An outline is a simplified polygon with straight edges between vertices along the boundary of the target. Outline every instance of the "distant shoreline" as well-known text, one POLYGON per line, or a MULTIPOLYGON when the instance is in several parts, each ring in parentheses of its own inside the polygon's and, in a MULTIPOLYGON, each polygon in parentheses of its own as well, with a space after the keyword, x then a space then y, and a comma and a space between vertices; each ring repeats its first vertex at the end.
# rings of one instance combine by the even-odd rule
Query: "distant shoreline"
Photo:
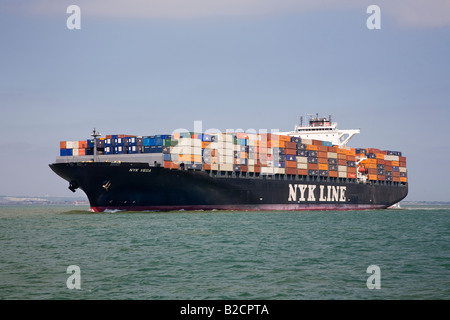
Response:
MULTIPOLYGON (((84 198, 56 197, 43 197, 21 196, 0 196, 0 206, 25 205, 71 205, 69 206, 78 205, 89 205, 88 199, 84 198)), ((402 201, 399 205, 450 205, 450 201, 402 201)))

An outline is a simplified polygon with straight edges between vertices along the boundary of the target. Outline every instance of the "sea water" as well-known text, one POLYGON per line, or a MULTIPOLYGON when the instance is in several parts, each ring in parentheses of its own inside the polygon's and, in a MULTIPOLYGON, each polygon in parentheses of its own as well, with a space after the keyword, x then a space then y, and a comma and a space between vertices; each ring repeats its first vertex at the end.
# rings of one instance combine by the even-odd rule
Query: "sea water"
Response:
POLYGON ((97 299, 196 300, 219 299, 255 300, 404 299, 450 299, 450 206, 421 206, 387 210, 343 211, 264 212, 222 211, 130 212, 91 213, 86 206, 0 206, 0 299, 97 299))

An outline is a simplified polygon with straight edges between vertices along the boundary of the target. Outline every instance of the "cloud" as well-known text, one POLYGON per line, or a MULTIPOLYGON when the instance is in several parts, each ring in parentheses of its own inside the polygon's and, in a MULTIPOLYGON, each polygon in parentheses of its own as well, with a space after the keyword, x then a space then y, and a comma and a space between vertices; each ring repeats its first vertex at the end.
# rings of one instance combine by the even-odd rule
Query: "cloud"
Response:
POLYGON ((441 27, 450 26, 450 0, 435 0, 431 1, 415 0, 342 0, 338 1, 334 0, 25 0, 21 1, 13 0, 4 0, 0 8, 35 15, 46 15, 65 14, 65 9, 72 4, 78 5, 82 9, 82 14, 99 18, 150 19, 154 18, 163 19, 190 19, 220 16, 264 16, 330 10, 360 10, 365 15, 367 6, 374 4, 380 6, 382 15, 387 15, 395 19, 399 25, 407 27, 441 27))

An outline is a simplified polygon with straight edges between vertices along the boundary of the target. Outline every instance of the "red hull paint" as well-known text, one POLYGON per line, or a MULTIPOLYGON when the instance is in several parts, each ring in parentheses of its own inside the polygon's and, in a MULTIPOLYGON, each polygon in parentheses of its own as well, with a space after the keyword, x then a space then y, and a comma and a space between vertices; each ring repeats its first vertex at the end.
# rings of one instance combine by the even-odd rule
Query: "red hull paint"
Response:
POLYGON ((332 204, 313 204, 309 205, 287 204, 266 204, 264 205, 200 205, 178 206, 129 206, 107 207, 91 207, 91 212, 103 212, 107 210, 134 211, 177 211, 181 210, 192 211, 204 210, 209 211, 215 210, 254 211, 331 211, 329 210, 338 211, 359 210, 382 209, 387 207, 383 205, 347 204, 338 205, 332 204))

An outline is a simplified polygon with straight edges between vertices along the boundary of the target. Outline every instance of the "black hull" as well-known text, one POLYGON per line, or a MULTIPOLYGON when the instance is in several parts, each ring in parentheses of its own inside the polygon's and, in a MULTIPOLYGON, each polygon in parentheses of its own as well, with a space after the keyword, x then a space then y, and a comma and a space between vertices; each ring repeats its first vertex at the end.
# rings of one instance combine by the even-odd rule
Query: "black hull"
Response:
POLYGON ((151 167, 145 163, 57 163, 49 165, 54 172, 69 182, 73 190, 79 188, 85 192, 89 200, 92 211, 99 212, 107 210, 128 210, 132 211, 151 210, 220 210, 334 210, 377 209, 386 208, 404 199, 408 192, 407 184, 372 184, 358 183, 354 180, 317 181, 318 177, 270 177, 263 176, 259 177, 213 176, 211 172, 188 170, 172 170, 161 167, 151 167))

